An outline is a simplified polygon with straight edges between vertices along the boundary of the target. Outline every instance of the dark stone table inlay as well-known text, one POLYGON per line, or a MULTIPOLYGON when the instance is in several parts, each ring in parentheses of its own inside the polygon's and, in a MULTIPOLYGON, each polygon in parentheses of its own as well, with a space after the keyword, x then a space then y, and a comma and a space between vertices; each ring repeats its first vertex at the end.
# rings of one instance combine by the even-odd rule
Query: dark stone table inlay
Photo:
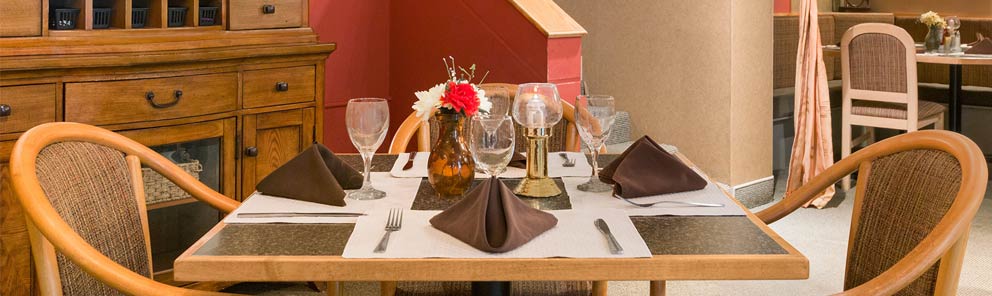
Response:
POLYGON ((745 216, 655 216, 651 217, 631 217, 633 223, 653 254, 658 255, 724 254, 788 254, 772 238, 768 236, 745 216))
MULTIPOLYGON (((423 178, 412 206, 411 210, 444 210, 461 200, 462 197, 440 197, 430 184, 427 178, 423 178)), ((572 209, 570 199, 567 193, 562 178, 552 178, 563 193, 553 197, 540 198, 518 197, 525 203, 535 208, 543 210, 563 210, 572 209)), ((506 179, 500 179, 511 189, 515 188, 522 179, 518 178, 506 179)), ((486 179, 475 179, 469 191, 476 186, 486 179)))
POLYGON ((348 240, 354 228, 354 224, 228 224, 198 250, 195 255, 220 256, 257 255, 273 256, 280 255, 311 256, 332 256, 341 255, 348 240))

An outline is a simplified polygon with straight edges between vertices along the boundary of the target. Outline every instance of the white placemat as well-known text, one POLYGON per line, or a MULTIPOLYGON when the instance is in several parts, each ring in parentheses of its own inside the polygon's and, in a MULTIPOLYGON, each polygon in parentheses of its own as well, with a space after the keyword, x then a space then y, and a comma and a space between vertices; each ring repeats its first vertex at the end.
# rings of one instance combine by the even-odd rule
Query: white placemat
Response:
POLYGON ((728 197, 723 192, 716 184, 710 182, 701 190, 629 199, 637 203, 649 203, 662 200, 691 202, 724 204, 724 207, 703 207, 674 204, 658 204, 648 208, 644 208, 635 206, 613 197, 611 192, 602 192, 596 193, 577 190, 578 185, 586 182, 588 178, 569 177, 563 178, 564 184, 569 195, 573 209, 582 210, 622 210, 630 216, 659 216, 663 215, 680 216, 745 216, 744 210, 728 197))
POLYGON ((432 227, 428 220, 440 211, 404 211, 401 230, 391 234, 388 249, 383 253, 372 253, 384 233, 385 221, 388 215, 388 209, 377 209, 359 219, 342 255, 345 258, 548 258, 557 257, 580 258, 635 258, 650 257, 651 253, 627 216, 621 211, 602 210, 592 211, 550 211, 560 220, 556 226, 517 249, 504 253, 489 253, 478 250, 447 234, 432 227), (623 254, 617 255, 610 254, 606 239, 594 226, 593 221, 598 218, 602 218, 607 222, 616 238, 624 250, 623 254))
POLYGON ((242 203, 243 204, 225 218, 223 222, 231 224, 246 223, 354 223, 358 217, 289 217, 267 218, 241 218, 237 217, 239 213, 292 213, 296 212, 315 213, 365 213, 372 209, 392 208, 396 207, 410 209, 420 184, 420 179, 391 178, 388 173, 378 173, 372 173, 372 182, 374 187, 385 192, 387 196, 381 199, 365 201, 345 198, 346 206, 339 207, 266 195, 256 192, 242 203))
MULTIPOLYGON (((579 152, 553 152, 548 154, 548 176, 553 177, 584 176, 590 176, 592 168, 585 155, 579 152), (568 157, 575 160, 575 165, 572 167, 563 167, 564 160, 558 153, 566 153, 568 157)), ((399 154, 390 172, 393 177, 400 178, 420 178, 427 177, 427 164, 430 152, 418 152, 415 156, 413 166, 407 170, 402 169, 409 159, 409 153, 403 153, 399 154)), ((514 167, 507 167, 505 172, 499 176, 502 178, 522 178, 526 176, 526 170, 514 167)), ((489 178, 488 174, 476 172, 476 178, 489 178)))

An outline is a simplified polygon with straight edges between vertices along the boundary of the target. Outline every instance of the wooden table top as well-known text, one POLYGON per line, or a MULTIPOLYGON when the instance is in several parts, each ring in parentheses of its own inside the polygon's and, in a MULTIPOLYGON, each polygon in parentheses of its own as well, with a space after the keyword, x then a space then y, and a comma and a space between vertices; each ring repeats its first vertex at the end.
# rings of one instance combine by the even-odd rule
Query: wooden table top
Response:
MULTIPOLYGON (((654 256, 650 258, 598 259, 557 258, 537 259, 453 259, 445 258, 423 259, 347 259, 340 257, 355 224, 218 224, 178 258, 174 266, 175 279, 183 281, 417 281, 578 280, 687 280, 808 279, 808 260, 748 211, 748 216, 673 216, 633 217, 632 220, 654 256)), ((373 171, 389 171, 397 155, 377 155, 373 160, 373 171)), ((358 156, 344 155, 345 162, 361 166, 358 156)), ((617 155, 603 155, 600 163, 607 163, 617 155)))
MULTIPOLYGON (((916 55, 917 62, 934 64, 973 65, 992 65, 992 55, 958 55, 936 54, 929 54, 918 52, 916 55)), ((826 45, 822 47, 824 55, 833 56, 841 56, 841 50, 838 45, 826 45)))

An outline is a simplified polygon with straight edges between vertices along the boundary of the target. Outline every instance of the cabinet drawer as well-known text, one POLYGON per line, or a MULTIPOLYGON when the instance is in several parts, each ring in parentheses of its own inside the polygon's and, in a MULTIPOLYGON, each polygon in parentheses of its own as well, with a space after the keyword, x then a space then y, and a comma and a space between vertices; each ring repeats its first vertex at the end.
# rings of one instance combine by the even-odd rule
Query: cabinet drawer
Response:
POLYGON ((41 35, 42 25, 42 1, 32 0, 15 0, 11 1, 4 1, 0 9, 0 37, 33 36, 37 36, 41 35))
POLYGON ((42 84, 40 85, 10 86, 0 88, 0 111, 4 111, 0 114, 0 134, 23 132, 34 126, 44 123, 56 121, 56 86, 53 84, 42 84))
POLYGON ((101 125, 180 118, 236 110, 238 81, 237 73, 214 74, 164 78, 101 82, 67 83, 65 87, 65 121, 79 122, 97 125, 101 125))
POLYGON ((240 0, 230 2, 230 26, 229 30, 265 29, 298 27, 302 26, 303 0, 240 0))
POLYGON ((251 108, 283 104, 291 103, 306 102, 314 100, 315 66, 303 66, 299 67, 246 71, 244 74, 243 97, 245 108, 251 108))

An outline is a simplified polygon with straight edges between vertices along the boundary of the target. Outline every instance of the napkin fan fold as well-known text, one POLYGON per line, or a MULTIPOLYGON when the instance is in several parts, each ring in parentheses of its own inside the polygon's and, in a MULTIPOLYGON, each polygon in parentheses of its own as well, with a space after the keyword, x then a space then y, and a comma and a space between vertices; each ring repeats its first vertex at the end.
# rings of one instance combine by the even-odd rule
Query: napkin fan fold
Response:
POLYGON ((967 54, 992 54, 992 38, 985 38, 978 41, 969 49, 964 52, 967 54))
POLYGON ((524 203, 504 184, 497 177, 492 177, 477 186, 465 195, 463 199, 430 219, 432 226, 480 250, 487 252, 499 253, 513 250, 523 245, 556 225, 558 221, 556 217, 548 213, 532 208, 524 203))
POLYGON ((336 206, 346 206, 344 189, 357 189, 362 186, 363 178, 361 174, 338 158, 327 148, 318 142, 311 146, 272 172, 257 184, 256 189, 263 194, 336 206))
POLYGON ((619 157, 604 168, 599 174, 601 181, 614 185, 614 194, 625 198, 633 198, 665 194, 698 190, 703 189, 708 182, 673 155, 669 153, 649 137, 644 136, 622 153, 619 157))

